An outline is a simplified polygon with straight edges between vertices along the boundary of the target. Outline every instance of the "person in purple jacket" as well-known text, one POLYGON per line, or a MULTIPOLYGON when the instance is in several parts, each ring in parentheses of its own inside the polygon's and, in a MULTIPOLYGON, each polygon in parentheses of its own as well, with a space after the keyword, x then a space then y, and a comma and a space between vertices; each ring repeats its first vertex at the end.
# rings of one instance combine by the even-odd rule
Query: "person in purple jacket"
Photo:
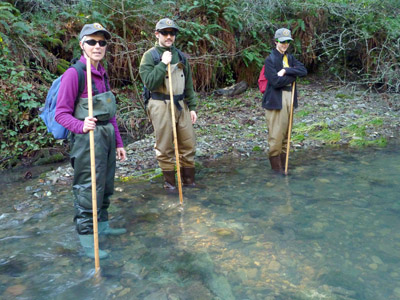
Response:
MULTIPOLYGON (((78 63, 83 66, 86 79, 86 60, 90 58, 91 64, 93 99, 93 117, 88 117, 88 95, 87 84, 78 98, 79 81, 78 71, 70 67, 62 76, 57 102, 55 120, 71 132, 69 139, 71 143, 71 150, 70 157, 74 172, 73 187, 75 214, 74 220, 81 244, 87 256, 94 259, 91 176, 90 160, 89 131, 94 130, 95 148, 97 203, 98 213, 98 234, 117 235, 127 232, 124 228, 113 229, 109 227, 108 214, 108 208, 110 204, 110 198, 114 191, 114 182, 116 163, 116 157, 122 161, 126 159, 126 152, 118 128, 115 115, 116 109, 115 97, 110 90, 105 69, 100 63, 106 52, 107 40, 111 38, 111 34, 99 23, 84 25, 79 36, 80 44, 83 54, 78 63)), ((99 257, 104 258, 108 256, 107 252, 99 249, 99 257)))

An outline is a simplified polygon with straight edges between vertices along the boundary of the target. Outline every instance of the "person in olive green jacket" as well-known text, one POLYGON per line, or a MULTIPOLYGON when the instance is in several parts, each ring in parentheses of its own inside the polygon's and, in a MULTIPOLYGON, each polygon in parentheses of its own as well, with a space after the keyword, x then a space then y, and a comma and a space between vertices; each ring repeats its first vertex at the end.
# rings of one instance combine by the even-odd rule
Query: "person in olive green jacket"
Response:
POLYGON ((161 20, 156 24, 155 33, 157 41, 154 47, 144 53, 141 61, 139 70, 140 76, 145 86, 150 93, 150 97, 147 103, 147 111, 154 129, 156 142, 154 147, 159 165, 162 170, 164 177, 164 189, 171 191, 176 190, 175 177, 175 160, 173 140, 173 133, 170 102, 170 97, 168 73, 168 64, 171 64, 171 77, 175 108, 175 116, 177 136, 183 186, 191 187, 195 187, 195 165, 194 161, 195 153, 195 137, 193 126, 197 119, 196 108, 197 103, 193 86, 191 70, 188 62, 185 56, 173 45, 180 28, 170 19, 166 18, 161 20))

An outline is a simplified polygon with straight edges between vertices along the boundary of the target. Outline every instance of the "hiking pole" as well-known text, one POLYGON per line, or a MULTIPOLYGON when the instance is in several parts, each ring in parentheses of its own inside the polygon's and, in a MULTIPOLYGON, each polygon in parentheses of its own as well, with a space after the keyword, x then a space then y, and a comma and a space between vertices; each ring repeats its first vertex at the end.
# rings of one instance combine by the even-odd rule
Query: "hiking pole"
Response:
MULTIPOLYGON (((98 232, 97 211, 97 203, 96 180, 95 155, 94 140, 94 131, 90 129, 89 133, 90 143, 90 158, 91 172, 92 194, 92 202, 93 224, 94 250, 95 262, 95 273, 97 277, 100 271, 99 254, 98 232)), ((87 63, 86 65, 87 77, 88 102, 88 113, 89 117, 93 117, 93 109, 92 88, 91 65, 90 59, 87 55, 86 59, 87 63)))
POLYGON ((289 121, 288 135, 287 148, 285 165, 285 169, 284 174, 287 175, 288 173, 288 166, 289 156, 290 146, 291 134, 293 118, 294 106, 294 102, 295 86, 295 82, 293 82, 292 88, 291 103, 289 121))
POLYGON ((176 129, 175 118, 174 99, 172 87, 171 70, 171 65, 169 62, 168 67, 169 91, 170 91, 170 102, 171 110, 172 124, 174 141, 175 151, 176 161, 177 167, 178 187, 180 203, 182 206, 183 202, 182 188, 181 179, 180 168, 179 155, 176 129))

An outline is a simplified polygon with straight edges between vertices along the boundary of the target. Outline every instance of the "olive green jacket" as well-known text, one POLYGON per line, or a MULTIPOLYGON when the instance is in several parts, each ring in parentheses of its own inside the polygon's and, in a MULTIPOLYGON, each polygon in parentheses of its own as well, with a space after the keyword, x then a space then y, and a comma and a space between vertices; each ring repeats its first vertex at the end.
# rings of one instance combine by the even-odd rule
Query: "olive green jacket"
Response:
MULTIPOLYGON (((156 65, 155 65, 150 49, 144 53, 141 61, 139 69, 139 73, 143 83, 151 91, 155 91, 160 85, 164 84, 164 80, 166 75, 167 70, 167 66, 161 61, 156 65)), ((188 106, 190 111, 195 111, 197 105, 197 101, 195 95, 193 84, 191 71, 189 63, 186 61, 184 70, 185 80, 185 86, 184 93, 185 97, 184 101, 188 106)), ((157 42, 155 46, 161 57, 164 51, 172 51, 172 59, 171 64, 179 63, 179 56, 177 50, 173 45, 170 50, 170 48, 160 47, 157 42)))

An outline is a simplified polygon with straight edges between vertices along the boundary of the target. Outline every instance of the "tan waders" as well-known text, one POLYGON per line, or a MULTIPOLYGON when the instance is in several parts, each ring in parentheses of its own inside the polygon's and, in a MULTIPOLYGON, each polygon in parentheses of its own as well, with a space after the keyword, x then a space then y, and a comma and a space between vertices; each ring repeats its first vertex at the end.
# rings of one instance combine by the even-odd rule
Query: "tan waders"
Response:
MULTIPOLYGON (((166 73, 163 84, 155 91, 151 93, 151 97, 148 104, 148 113, 153 125, 156 140, 154 148, 159 165, 163 172, 164 178, 164 188, 167 190, 175 190, 175 160, 171 114, 169 90, 168 74, 166 73)), ((188 106, 183 102, 184 94, 185 76, 183 70, 183 64, 180 63, 171 65, 171 77, 173 87, 176 128, 179 153, 181 166, 185 169, 190 169, 194 170, 186 173, 190 178, 186 176, 186 182, 194 182, 194 174, 195 136, 188 106)), ((183 174, 183 181, 185 186, 185 178, 183 174)))
MULTIPOLYGON (((123 228, 113 233, 108 224, 108 208, 110 204, 110 198, 113 194, 114 190, 114 181, 116 161, 116 149, 115 130, 113 125, 109 121, 115 114, 116 109, 115 96, 109 91, 104 93, 93 96, 93 115, 98 119, 94 133, 95 144, 96 182, 99 234, 121 234, 127 232, 123 228)), ((92 197, 91 178, 90 157, 89 134, 71 134, 71 163, 74 169, 73 191, 75 198, 74 204, 75 210, 75 215, 74 219, 81 243, 87 256, 93 257, 93 238, 92 197)), ((88 114, 87 108, 88 106, 87 98, 80 98, 76 106, 74 116, 78 119, 83 120, 88 114)), ((101 259, 107 257, 107 253, 99 249, 99 255, 101 259)))
POLYGON ((281 173, 285 167, 286 157, 286 153, 288 138, 288 132, 290 111, 291 99, 291 91, 282 90, 282 110, 267 110, 266 115, 268 131, 269 159, 271 164, 271 168, 275 171, 281 173))

